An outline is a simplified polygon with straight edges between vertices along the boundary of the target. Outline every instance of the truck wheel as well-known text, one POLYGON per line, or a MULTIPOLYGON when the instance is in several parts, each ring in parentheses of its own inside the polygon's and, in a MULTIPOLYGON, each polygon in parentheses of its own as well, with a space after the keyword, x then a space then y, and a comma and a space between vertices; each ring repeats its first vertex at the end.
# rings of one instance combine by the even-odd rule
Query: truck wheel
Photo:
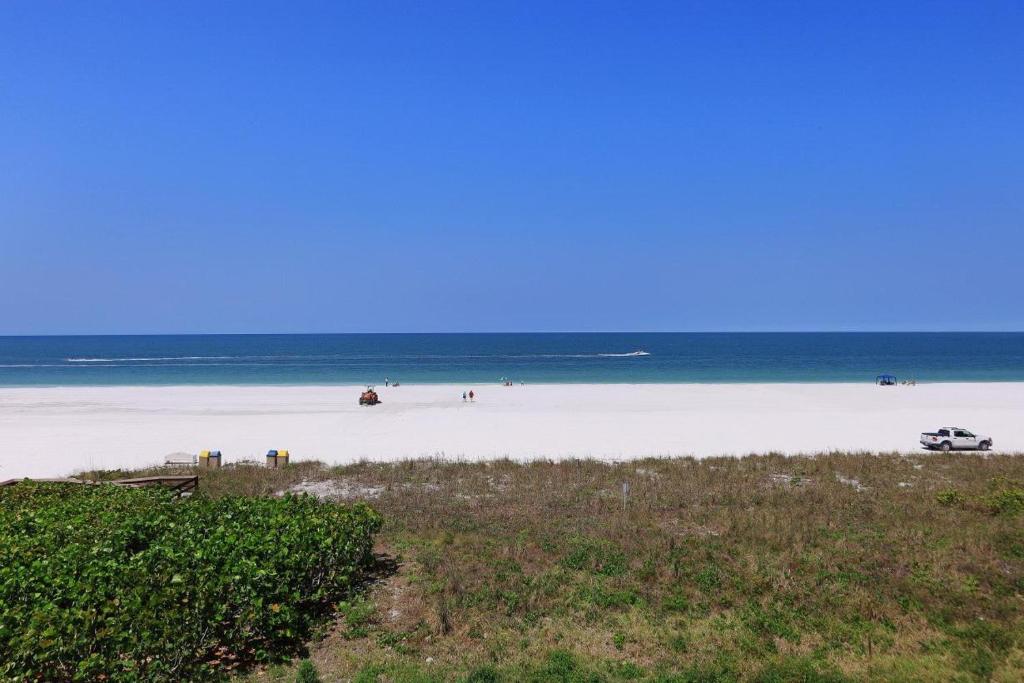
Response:
POLYGON ((941 443, 939 447, 941 451, 945 452, 949 452, 950 451, 952 447, 950 442, 946 441, 945 441, 941 443))
POLYGON ((982 441, 979 445, 979 449, 983 451, 987 451, 991 448, 991 444, 987 441, 982 441))

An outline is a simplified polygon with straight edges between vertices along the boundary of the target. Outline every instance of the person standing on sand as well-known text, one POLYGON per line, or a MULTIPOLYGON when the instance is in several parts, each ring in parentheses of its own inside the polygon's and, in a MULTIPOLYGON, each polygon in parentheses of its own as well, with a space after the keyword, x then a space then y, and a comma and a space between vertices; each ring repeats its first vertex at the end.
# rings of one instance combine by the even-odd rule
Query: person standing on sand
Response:
POLYGON ((387 377, 385 377, 385 386, 388 387, 389 385, 389 378, 387 377))
POLYGON ((467 401, 467 393, 464 391, 462 395, 462 399, 464 403, 465 402, 467 401))
POLYGON ((468 395, 471 402, 475 400, 475 394, 473 390, 470 390, 468 395))

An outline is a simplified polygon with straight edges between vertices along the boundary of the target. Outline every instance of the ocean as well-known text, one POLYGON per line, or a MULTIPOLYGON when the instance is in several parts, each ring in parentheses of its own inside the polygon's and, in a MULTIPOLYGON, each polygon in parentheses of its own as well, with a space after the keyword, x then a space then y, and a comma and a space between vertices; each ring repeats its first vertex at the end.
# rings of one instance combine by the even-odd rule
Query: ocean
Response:
POLYGON ((385 378, 406 383, 491 383, 506 378, 516 383, 618 383, 873 382, 877 374, 887 373, 921 382, 985 381, 1024 381, 1024 333, 527 333, 519 334, 343 334, 94 336, 0 337, 0 386, 319 384, 384 384, 385 378))

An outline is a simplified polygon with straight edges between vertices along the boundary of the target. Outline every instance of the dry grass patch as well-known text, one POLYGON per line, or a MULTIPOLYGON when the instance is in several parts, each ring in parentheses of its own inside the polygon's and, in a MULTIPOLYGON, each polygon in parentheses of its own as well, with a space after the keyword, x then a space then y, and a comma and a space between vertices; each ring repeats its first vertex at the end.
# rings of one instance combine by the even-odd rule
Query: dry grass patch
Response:
MULTIPOLYGON (((202 496, 235 492, 264 496, 316 482, 354 498, 363 490, 386 521, 379 550, 396 564, 365 606, 343 606, 336 630, 311 648, 323 680, 519 680, 1011 680, 1024 678, 1020 653, 1024 647, 1024 520, 1016 498, 1024 480, 1024 458, 1006 455, 826 453, 813 457, 758 456, 709 459, 654 459, 615 464, 586 461, 361 463, 341 468, 300 463, 279 471, 235 467, 202 474, 202 496)), ((263 672, 265 677, 288 680, 291 668, 263 672)))

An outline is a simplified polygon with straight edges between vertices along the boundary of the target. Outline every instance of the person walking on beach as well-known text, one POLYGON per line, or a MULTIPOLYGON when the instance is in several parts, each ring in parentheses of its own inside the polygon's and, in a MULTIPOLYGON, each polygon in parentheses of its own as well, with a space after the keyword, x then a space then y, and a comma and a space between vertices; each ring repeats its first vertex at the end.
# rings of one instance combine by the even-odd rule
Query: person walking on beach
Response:
POLYGON ((475 394, 473 390, 470 390, 468 394, 469 398, 471 402, 475 400, 475 394))
POLYGON ((464 391, 462 395, 462 399, 464 403, 465 402, 467 401, 467 393, 464 391))
POLYGON ((389 378, 387 377, 385 377, 385 386, 388 387, 389 385, 389 378))

